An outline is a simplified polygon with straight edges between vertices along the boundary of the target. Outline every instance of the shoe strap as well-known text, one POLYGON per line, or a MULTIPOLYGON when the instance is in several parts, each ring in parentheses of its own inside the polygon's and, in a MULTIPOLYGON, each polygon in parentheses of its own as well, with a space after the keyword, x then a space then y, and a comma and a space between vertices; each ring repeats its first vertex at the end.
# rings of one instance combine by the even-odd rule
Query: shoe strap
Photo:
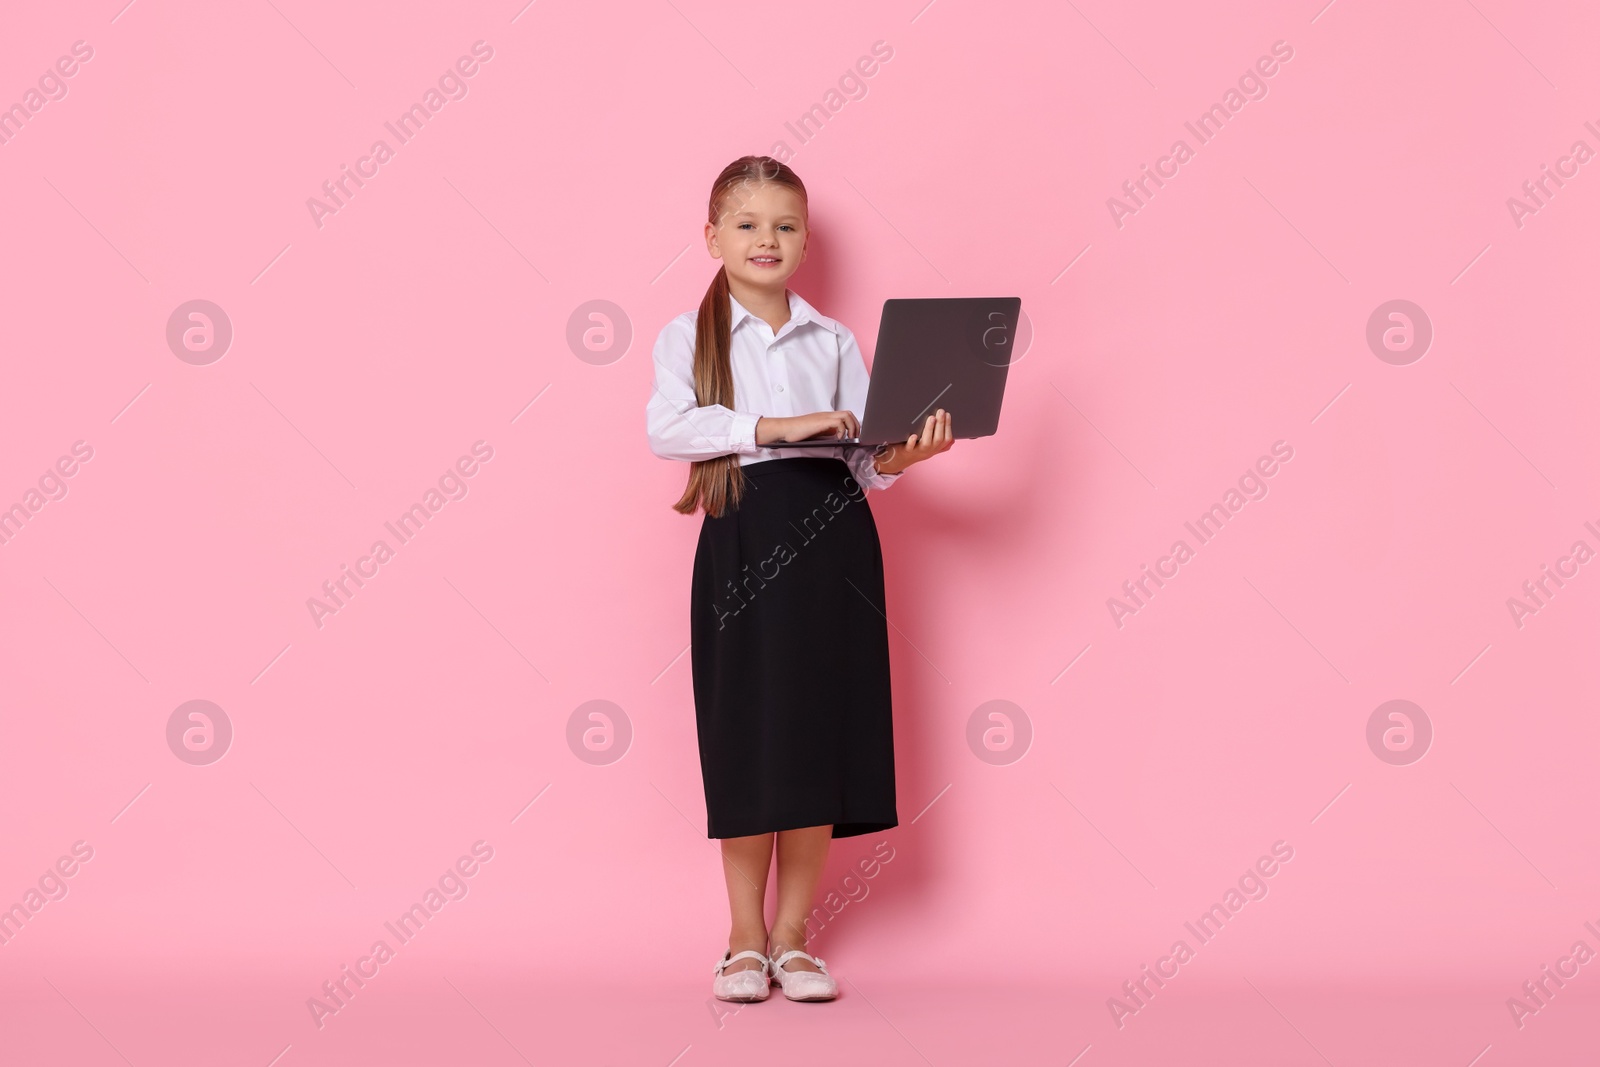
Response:
MULTIPOLYGON (((828 974, 824 961, 798 949, 792 949, 784 952, 779 956, 771 961, 774 970, 782 970, 786 963, 795 958, 803 958, 816 965, 821 973, 828 974)), ((784 972, 788 973, 800 973, 798 972, 784 972)))
POLYGON ((742 959, 749 958, 761 961, 763 967, 759 970, 764 970, 770 961, 764 954, 755 950, 744 950, 736 954, 729 956, 725 953, 724 958, 718 961, 714 970, 714 975, 721 976, 725 968, 732 963, 742 959))

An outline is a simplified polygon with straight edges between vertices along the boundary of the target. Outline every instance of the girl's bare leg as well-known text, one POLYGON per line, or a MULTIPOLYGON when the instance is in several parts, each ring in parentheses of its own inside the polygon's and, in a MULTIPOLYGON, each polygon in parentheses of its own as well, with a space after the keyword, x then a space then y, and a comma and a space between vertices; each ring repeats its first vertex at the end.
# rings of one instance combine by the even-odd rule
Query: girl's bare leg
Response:
MULTIPOLYGON (((765 953, 768 932, 764 917, 764 898, 773 852, 774 834, 767 833, 749 836, 722 839, 722 856, 731 914, 729 951, 735 953, 749 949, 765 953)), ((757 961, 747 958, 728 965, 724 973, 761 968, 757 961)))
MULTIPOLYGON (((777 911, 771 931, 771 951, 767 953, 773 960, 789 949, 807 950, 805 921, 812 907, 831 841, 831 824, 777 832, 777 911)), ((787 971, 818 971, 817 967, 806 960, 797 958, 784 965, 787 971)))

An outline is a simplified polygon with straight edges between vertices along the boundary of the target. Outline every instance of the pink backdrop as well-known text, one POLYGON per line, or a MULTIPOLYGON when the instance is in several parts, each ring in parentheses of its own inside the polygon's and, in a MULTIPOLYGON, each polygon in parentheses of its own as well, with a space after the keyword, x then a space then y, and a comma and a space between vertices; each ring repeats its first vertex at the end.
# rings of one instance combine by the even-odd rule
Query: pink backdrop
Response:
POLYGON ((0 884, 6 1063, 143 1064, 887 1063, 1565 1064, 1593 1055, 1600 972, 1594 641, 1600 602, 1593 300, 1600 201, 1600 14, 1579 0, 1184 4, 724 3, 345 5, 104 0, 8 9, 0 49, 0 186, 7 203, 1 277, 0 504, 13 510, 0 553, 5 613, 0 884), (783 152, 811 190, 812 252, 792 286, 872 346, 885 297, 1021 295, 1030 330, 995 438, 964 442, 872 500, 887 558, 901 827, 834 848, 814 948, 844 980, 834 1005, 708 1003, 727 922, 720 866, 705 830, 686 650, 689 570, 699 523, 671 512, 686 471, 647 452, 642 421, 655 333, 705 292, 704 199, 716 171, 745 152, 783 152), (1205 542, 1187 527, 1216 503, 1227 522, 1205 542), (1189 928, 1216 903, 1227 923, 1204 941, 1189 928), (403 940, 389 929, 415 903, 427 921, 403 940), (427 522, 402 538, 389 529, 416 504, 427 522), (422 129, 389 130, 416 103, 422 129))

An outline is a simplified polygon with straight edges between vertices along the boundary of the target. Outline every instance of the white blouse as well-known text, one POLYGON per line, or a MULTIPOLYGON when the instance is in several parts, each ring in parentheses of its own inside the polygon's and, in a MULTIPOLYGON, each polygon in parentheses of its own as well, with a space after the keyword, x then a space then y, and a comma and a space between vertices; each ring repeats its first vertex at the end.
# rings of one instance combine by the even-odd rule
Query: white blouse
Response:
POLYGON ((681 314, 661 329, 653 351, 654 380, 646 411, 649 446, 658 457, 690 461, 736 453, 741 465, 772 459, 807 457, 842 458, 863 488, 884 489, 904 473, 882 474, 875 469, 871 447, 772 449, 756 445, 755 426, 760 417, 790 417, 822 411, 849 410, 861 420, 870 378, 852 330, 823 315, 792 290, 786 290, 791 318, 777 331, 731 296, 731 365, 736 406, 697 406, 692 371, 698 309, 681 314))

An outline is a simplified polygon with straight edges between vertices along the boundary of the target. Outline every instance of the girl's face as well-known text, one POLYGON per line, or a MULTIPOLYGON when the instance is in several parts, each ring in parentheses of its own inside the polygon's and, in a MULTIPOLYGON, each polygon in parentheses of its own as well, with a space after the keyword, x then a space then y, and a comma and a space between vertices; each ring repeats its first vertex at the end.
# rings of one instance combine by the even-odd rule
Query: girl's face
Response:
POLYGON ((720 206, 722 215, 717 224, 706 223, 707 247, 713 257, 722 259, 729 278, 759 289, 780 292, 804 260, 807 235, 804 203, 796 193, 785 186, 764 182, 734 187, 720 206))

